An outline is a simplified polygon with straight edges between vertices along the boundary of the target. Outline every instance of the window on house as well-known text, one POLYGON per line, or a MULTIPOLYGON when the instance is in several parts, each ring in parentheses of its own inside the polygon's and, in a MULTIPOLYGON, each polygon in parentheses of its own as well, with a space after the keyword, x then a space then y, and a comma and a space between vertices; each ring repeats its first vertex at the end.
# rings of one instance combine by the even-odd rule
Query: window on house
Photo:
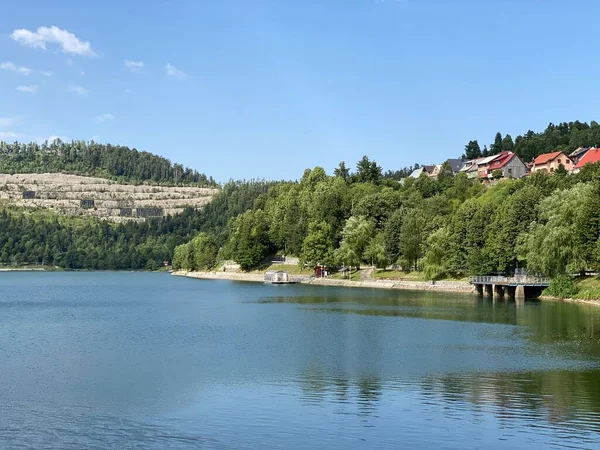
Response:
POLYGON ((561 164, 562 163, 560 158, 559 160, 558 158, 558 164, 561 164))
POLYGON ((512 176, 512 168, 508 168, 507 170, 507 174, 510 179, 512 176))

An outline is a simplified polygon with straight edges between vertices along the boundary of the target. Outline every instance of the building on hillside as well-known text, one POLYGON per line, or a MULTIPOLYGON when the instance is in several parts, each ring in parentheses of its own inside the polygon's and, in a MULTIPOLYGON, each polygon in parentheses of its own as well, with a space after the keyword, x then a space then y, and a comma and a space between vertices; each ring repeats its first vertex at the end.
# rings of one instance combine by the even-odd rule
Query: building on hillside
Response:
POLYGON ((485 158, 476 158, 476 159, 464 161, 462 166, 459 170, 459 173, 465 173, 468 178, 477 178, 478 174, 478 162, 485 158))
POLYGON ((487 178, 488 173, 488 169, 490 165, 499 155, 497 154, 498 155, 494 155, 486 157, 480 158, 477 162, 477 177, 483 179, 483 178, 487 178))
POLYGON ((452 158, 451 159, 447 159, 444 164, 448 164, 452 170, 453 173, 456 174, 459 172, 462 167, 464 162, 462 159, 452 158))
POLYGON ((519 156, 512 152, 508 151, 505 151, 493 156, 489 162, 487 157, 485 162, 479 164, 479 178, 490 180, 494 178, 494 172, 498 170, 501 172, 501 178, 522 178, 526 173, 527 168, 519 156))
POLYGON ((587 164, 600 162, 600 148, 593 148, 588 150, 585 154, 575 165, 573 170, 576 174, 578 172, 587 164))
POLYGON ((533 161, 531 168, 531 172, 544 171, 552 174, 561 164, 568 171, 574 170, 573 169, 574 164, 570 157, 565 154, 561 151, 555 151, 557 152, 548 153, 540 155, 533 161))
POLYGON ((463 160, 459 159, 447 159, 444 163, 435 165, 432 171, 429 175, 430 177, 437 178, 441 172, 445 164, 451 169, 453 175, 457 174, 463 166, 463 160))
POLYGON ((589 147, 580 147, 568 155, 571 159, 572 160, 574 165, 578 163, 585 155, 590 149, 589 147))
POLYGON ((423 174, 430 176, 430 175, 433 171, 435 167, 436 166, 430 165, 426 165, 418 168, 413 171, 409 176, 411 178, 418 178, 423 174))

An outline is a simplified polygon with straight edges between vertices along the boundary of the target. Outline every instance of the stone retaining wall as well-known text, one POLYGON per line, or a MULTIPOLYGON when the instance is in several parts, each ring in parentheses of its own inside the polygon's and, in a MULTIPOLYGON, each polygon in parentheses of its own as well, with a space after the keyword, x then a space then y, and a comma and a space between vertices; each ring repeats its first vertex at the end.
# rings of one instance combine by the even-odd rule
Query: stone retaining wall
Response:
MULTIPOLYGON (((319 286, 332 286, 362 288, 387 289, 396 290, 417 290, 447 292, 474 293, 474 288, 470 283, 466 282, 441 281, 433 282, 402 281, 380 280, 370 280, 356 281, 325 278, 314 279, 310 278, 302 281, 303 284, 309 284, 319 286)), ((197 272, 177 271, 172 275, 203 279, 214 279, 238 281, 264 282, 264 274, 260 273, 220 272, 197 272)))

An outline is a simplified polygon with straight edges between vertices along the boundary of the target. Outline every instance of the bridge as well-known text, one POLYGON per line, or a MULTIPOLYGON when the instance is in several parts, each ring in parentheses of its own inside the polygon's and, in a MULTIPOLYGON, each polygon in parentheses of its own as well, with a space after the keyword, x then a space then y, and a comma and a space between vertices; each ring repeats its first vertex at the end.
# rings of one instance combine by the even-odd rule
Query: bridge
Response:
POLYGON ((544 289, 549 286, 550 282, 549 278, 541 276, 535 276, 524 274, 517 274, 511 277, 501 276, 477 276, 471 278, 470 283, 474 285, 477 292, 481 295, 485 294, 496 299, 508 296, 517 300, 523 300, 527 298, 535 298, 539 296, 544 289))

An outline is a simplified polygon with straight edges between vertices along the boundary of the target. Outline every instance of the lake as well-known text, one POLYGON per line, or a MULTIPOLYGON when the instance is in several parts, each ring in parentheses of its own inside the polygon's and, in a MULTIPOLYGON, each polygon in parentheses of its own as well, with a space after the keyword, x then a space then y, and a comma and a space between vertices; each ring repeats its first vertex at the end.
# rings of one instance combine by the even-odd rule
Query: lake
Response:
POLYGON ((529 301, 522 305, 466 295, 321 287, 301 285, 282 286, 188 279, 149 273, 0 273, 0 448, 94 449, 265 449, 528 448, 600 448, 600 306, 529 301))

